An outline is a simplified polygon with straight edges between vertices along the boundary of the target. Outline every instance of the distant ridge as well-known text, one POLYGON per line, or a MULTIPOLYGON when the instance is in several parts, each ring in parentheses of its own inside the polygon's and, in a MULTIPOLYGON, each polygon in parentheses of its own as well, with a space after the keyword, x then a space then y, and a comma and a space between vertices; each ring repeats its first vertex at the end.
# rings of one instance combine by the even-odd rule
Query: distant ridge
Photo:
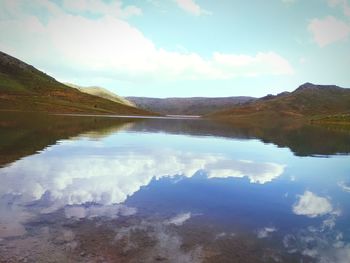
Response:
POLYGON ((172 98, 159 98, 137 97, 126 97, 126 99, 130 101, 140 108, 162 114, 173 115, 203 115, 218 111, 225 109, 231 108, 235 106, 249 102, 253 101, 257 98, 240 96, 241 97, 221 97, 211 98, 206 97, 172 98))
POLYGON ((152 115, 149 111, 138 109, 134 107, 95 96, 80 92, 79 90, 69 87, 57 81, 52 77, 38 70, 32 66, 20 60, 0 51, 0 110, 33 111, 64 113, 87 113, 110 114, 137 115, 152 115))

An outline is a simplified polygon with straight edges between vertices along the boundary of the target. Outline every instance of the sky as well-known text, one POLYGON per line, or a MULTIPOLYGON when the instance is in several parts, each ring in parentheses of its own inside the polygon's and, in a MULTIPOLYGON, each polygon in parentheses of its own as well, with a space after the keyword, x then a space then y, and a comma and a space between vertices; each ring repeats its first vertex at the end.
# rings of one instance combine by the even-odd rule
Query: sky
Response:
POLYGON ((24 61, 34 66, 61 81, 84 86, 102 86, 122 96, 174 97, 204 96, 209 97, 238 96, 252 96, 257 97, 296 89, 300 85, 306 82, 321 84, 333 84, 350 88, 350 0, 252 0, 248 1, 232 0, 90 0, 0 0, 0 50, 24 61))

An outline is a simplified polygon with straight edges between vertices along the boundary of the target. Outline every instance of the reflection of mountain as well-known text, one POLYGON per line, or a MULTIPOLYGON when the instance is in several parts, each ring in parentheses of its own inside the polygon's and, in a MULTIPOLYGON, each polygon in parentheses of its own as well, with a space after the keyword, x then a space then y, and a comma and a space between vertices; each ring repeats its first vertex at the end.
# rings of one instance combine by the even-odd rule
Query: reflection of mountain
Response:
MULTIPOLYGON (((97 140, 102 139, 115 133, 125 130, 130 130, 134 125, 137 120, 133 119, 130 119, 123 123, 123 119, 114 119, 110 120, 110 124, 112 124, 112 126, 106 126, 105 128, 99 127, 98 130, 91 130, 87 132, 85 132, 79 135, 79 136, 88 137, 88 138, 97 140)), ((107 121, 106 124, 108 123, 107 121)))
POLYGON ((204 120, 175 120, 151 119, 143 120, 137 119, 90 117, 57 116, 41 115, 36 114, 10 113, 8 112, 0 117, 0 165, 6 164, 25 156, 30 155, 45 148, 49 145, 55 144, 58 140, 65 139, 83 134, 86 136, 96 139, 109 135, 122 129, 126 129, 139 132, 163 132, 175 134, 184 134, 198 136, 212 136, 243 139, 256 138, 268 143, 273 143, 281 147, 288 147, 297 155, 301 156, 314 155, 329 155, 337 153, 350 153, 350 135, 347 131, 329 129, 308 125, 305 126, 298 123, 277 124, 268 126, 264 126, 253 124, 229 124, 221 122, 215 122, 204 120))
POLYGON ((100 137, 104 134, 110 134, 126 127, 125 125, 136 121, 136 119, 129 119, 123 118, 119 119, 113 118, 81 117, 48 115, 44 114, 28 114, 11 112, 7 112, 0 115, 0 166, 14 161, 22 157, 33 154, 45 148, 50 145, 56 144, 58 140, 67 139, 76 136, 82 133, 91 132, 86 136, 100 137))
POLYGON ((136 131, 163 132, 177 134, 186 134, 198 136, 215 136, 231 138, 246 139, 256 138, 266 143, 272 143, 280 147, 289 147, 297 156, 324 155, 330 155, 338 153, 343 154, 350 153, 350 133, 344 130, 330 129, 313 125, 306 125, 300 122, 278 122, 266 124, 248 123, 245 122, 235 123, 215 122, 207 120, 172 120, 166 121, 154 119, 138 123, 131 129, 136 131))

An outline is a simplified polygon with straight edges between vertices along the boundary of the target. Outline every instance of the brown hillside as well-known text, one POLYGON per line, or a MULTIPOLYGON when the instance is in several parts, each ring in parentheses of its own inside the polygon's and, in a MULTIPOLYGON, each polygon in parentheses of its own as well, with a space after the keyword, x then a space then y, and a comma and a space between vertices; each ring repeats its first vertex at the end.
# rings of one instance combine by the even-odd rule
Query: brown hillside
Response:
POLYGON ((324 116, 336 114, 344 114, 350 112, 350 89, 342 88, 337 86, 319 85, 315 85, 310 83, 306 83, 297 88, 294 92, 288 93, 283 93, 276 96, 270 95, 250 103, 212 114, 207 116, 214 118, 235 119, 249 119, 253 120, 258 118, 263 119, 270 119, 272 120, 277 117, 300 118, 311 118, 315 116, 324 116))

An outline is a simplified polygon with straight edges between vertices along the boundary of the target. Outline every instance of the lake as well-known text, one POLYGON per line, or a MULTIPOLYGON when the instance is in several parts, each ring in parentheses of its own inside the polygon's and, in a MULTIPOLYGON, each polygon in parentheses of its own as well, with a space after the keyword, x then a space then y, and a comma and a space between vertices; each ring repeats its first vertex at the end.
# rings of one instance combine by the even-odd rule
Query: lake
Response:
POLYGON ((155 119, 85 116, 36 115, 7 112, 0 115, 0 262, 255 262, 325 262, 345 263, 350 261, 350 131, 337 127, 320 127, 295 123, 286 123, 237 125, 200 119, 173 118, 155 119))

